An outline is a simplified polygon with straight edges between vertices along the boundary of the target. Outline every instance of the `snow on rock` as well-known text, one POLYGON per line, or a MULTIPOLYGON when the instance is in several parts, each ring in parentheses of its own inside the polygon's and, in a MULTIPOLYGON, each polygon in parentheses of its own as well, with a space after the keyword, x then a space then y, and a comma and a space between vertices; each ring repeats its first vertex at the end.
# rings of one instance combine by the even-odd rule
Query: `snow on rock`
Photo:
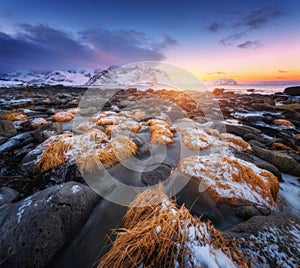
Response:
POLYGON ((81 192, 82 187, 81 187, 78 185, 73 185, 71 188, 71 192, 75 194, 79 192, 80 190, 81 192))
POLYGON ((235 149, 239 151, 251 151, 251 146, 245 141, 241 137, 228 133, 220 133, 217 130, 206 127, 206 124, 201 125, 201 124, 194 122, 189 122, 190 127, 181 128, 182 134, 182 141, 189 149, 194 150, 204 150, 210 148, 225 147, 229 147, 235 149))
POLYGON ((276 199, 279 188, 279 184, 276 177, 271 173, 265 170, 259 168, 253 164, 229 155, 215 154, 209 154, 211 155, 199 156, 190 156, 181 160, 178 166, 178 170, 182 173, 190 177, 194 177, 198 179, 208 187, 207 192, 217 204, 226 203, 232 206, 250 205, 254 206, 263 214, 268 214, 272 211, 277 211, 276 199))
POLYGON ((268 216, 255 216, 248 220, 222 233, 226 239, 234 240, 239 249, 251 263, 251 267, 255 268, 266 267, 273 267, 292 268, 300 266, 300 257, 299 259, 300 251, 300 222, 299 218, 283 212, 275 213, 268 216))

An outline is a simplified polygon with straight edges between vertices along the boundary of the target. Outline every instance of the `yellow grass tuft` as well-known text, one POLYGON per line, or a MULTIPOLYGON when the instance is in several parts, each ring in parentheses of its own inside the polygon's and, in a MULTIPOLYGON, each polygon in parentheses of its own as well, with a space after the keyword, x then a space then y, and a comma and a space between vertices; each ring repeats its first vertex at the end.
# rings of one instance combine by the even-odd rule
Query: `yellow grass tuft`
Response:
POLYGON ((35 169, 36 169, 43 173, 44 172, 52 168, 54 168, 60 165, 65 163, 67 160, 64 154, 71 148, 71 143, 67 142, 64 142, 60 140, 56 140, 48 146, 43 153, 41 157, 37 162, 35 165, 35 169))
POLYGON ((92 153, 82 157, 78 157, 76 160, 77 165, 79 166, 79 170, 84 173, 86 172, 89 173, 96 173, 99 171, 103 170, 103 166, 98 155, 92 152, 92 153))
POLYGON ((23 121, 28 120, 28 116, 27 115, 20 112, 16 112, 8 114, 5 117, 6 120, 13 121, 23 121))
MULTIPOLYGON (((98 268, 109 267, 199 267, 193 262, 197 253, 189 248, 190 233, 194 234, 195 240, 191 241, 208 248, 211 255, 216 251, 221 250, 224 255, 236 265, 240 267, 247 267, 244 257, 231 241, 226 241, 223 237, 220 231, 216 230, 209 221, 208 223, 201 222, 199 218, 193 217, 185 207, 177 208, 174 201, 169 199, 163 192, 161 186, 157 189, 150 189, 138 195, 129 208, 124 219, 124 228, 117 231, 117 237, 110 250, 99 262, 98 268)), ((204 264, 207 259, 203 259, 204 264)))
POLYGON ((111 125, 115 125, 119 123, 119 119, 116 117, 103 117, 99 119, 98 119, 96 123, 96 125, 100 126, 111 125))
POLYGON ((174 141, 174 137, 172 133, 175 129, 173 127, 171 130, 171 127, 169 123, 165 121, 158 119, 153 119, 149 120, 144 124, 150 126, 150 143, 155 144, 166 144, 164 145, 170 144, 174 141))
POLYGON ((71 121, 75 117, 73 113, 66 112, 64 111, 63 111, 55 113, 52 117, 52 120, 56 122, 66 122, 71 121))
POLYGON ((130 157, 136 155, 137 151, 137 145, 128 138, 129 137, 119 135, 110 141, 107 146, 103 149, 99 150, 98 155, 99 158, 102 163, 106 164, 111 166, 119 162, 121 162, 130 157))

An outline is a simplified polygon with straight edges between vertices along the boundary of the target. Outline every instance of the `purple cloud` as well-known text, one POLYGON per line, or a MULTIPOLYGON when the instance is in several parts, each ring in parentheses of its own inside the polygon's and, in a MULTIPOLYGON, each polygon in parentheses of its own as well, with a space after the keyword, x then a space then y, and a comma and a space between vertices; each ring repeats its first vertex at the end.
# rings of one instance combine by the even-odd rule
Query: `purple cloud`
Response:
POLYGON ((14 35, 4 33, 0 31, 0 71, 4 72, 18 70, 22 69, 27 70, 46 70, 70 68, 103 67, 114 64, 120 65, 134 61, 147 60, 163 60, 165 50, 178 43, 174 39, 167 35, 162 35, 161 40, 157 41, 151 36, 139 31, 122 29, 118 30, 110 30, 102 28, 89 30, 75 34, 56 29, 44 24, 39 25, 21 24, 18 32, 14 35))

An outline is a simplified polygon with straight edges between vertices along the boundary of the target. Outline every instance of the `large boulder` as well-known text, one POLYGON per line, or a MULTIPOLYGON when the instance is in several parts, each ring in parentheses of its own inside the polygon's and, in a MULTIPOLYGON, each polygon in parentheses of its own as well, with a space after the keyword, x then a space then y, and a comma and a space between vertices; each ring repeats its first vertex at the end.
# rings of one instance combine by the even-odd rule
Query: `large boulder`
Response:
POLYGON ((266 161, 275 166, 282 172, 297 176, 300 176, 300 165, 293 157, 286 153, 277 151, 270 150, 258 147, 259 146, 252 146, 253 152, 256 156, 266 161))
POLYGON ((291 96, 300 96, 300 86, 291 86, 293 87, 288 87, 284 89, 284 93, 291 96))
POLYGON ((256 215, 257 211, 265 215, 277 210, 276 198, 279 188, 279 184, 277 179, 272 173, 260 168, 253 164, 229 155, 215 154, 200 156, 189 156, 179 161, 178 170, 189 178, 195 178, 200 182, 199 191, 206 191, 209 196, 215 203, 217 207, 227 205, 233 208, 242 207, 246 207, 247 213, 241 213, 241 209, 237 210, 240 215, 244 215, 248 214, 249 208, 253 206, 257 209, 252 210, 256 215))
POLYGON ((263 263, 267 267, 299 267, 300 263, 299 255, 300 255, 299 241, 300 233, 300 219, 287 213, 278 212, 280 213, 275 213, 268 216, 255 216, 247 221, 232 228, 227 231, 223 232, 223 236, 227 239, 232 240, 234 239, 237 246, 245 256, 252 263, 251 267, 262 267, 263 263))
POLYGON ((75 236, 86 221, 90 215, 100 198, 95 192, 85 185, 73 182, 67 182, 67 183, 46 189, 26 198, 16 203, 2 206, 0 212, 0 246, 0 261, 1 267, 44 267, 63 246, 75 236))
POLYGON ((282 181, 282 176, 280 171, 273 165, 251 154, 249 154, 244 152, 236 151, 237 150, 233 151, 234 156, 235 156, 241 159, 254 164, 258 167, 269 171, 273 173, 277 178, 280 181, 282 181))

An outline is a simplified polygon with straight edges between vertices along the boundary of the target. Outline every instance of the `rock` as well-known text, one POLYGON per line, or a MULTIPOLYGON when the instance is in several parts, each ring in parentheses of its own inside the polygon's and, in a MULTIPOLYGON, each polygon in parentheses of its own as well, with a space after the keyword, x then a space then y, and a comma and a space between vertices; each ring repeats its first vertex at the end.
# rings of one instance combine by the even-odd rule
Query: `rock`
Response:
POLYGON ((8 139, 8 137, 0 136, 0 145, 1 145, 7 141, 8 139))
POLYGON ((47 139, 52 136, 58 135, 62 133, 63 133, 63 127, 61 123, 57 122, 53 123, 51 123, 47 125, 43 125, 38 127, 34 132, 33 135, 36 140, 40 143, 41 143, 47 139))
POLYGON ((100 198, 93 190, 86 186, 78 183, 70 182, 61 185, 52 187, 36 193, 23 200, 16 203, 1 207, 0 226, 1 247, 0 256, 1 267, 44 267, 63 246, 75 236, 86 221, 100 198))
POLYGON ((170 167, 164 164, 162 164, 155 168, 155 169, 144 172, 141 175, 141 179, 143 183, 149 186, 158 184, 158 183, 163 181, 167 179, 169 176, 172 170, 170 167))
POLYGON ((266 215, 273 211, 277 210, 276 198, 279 188, 279 184, 277 179, 272 173, 257 167, 253 164, 237 158, 231 155, 215 154, 209 154, 211 155, 197 156, 191 156, 181 159, 178 165, 178 171, 187 176, 187 178, 195 178, 201 182, 203 190, 207 192, 211 199, 215 202, 216 206, 221 206, 225 204, 231 207, 244 206, 255 206, 261 214, 266 215))
POLYGON ((282 143, 278 142, 274 142, 273 144, 272 142, 272 149, 275 150, 293 150, 292 148, 282 143))
POLYGON ((282 181, 282 176, 280 171, 273 165, 251 154, 234 150, 233 152, 234 156, 241 159, 254 164, 258 167, 269 171, 273 173, 277 178, 280 181, 282 181))
POLYGON ((293 123, 288 120, 282 119, 274 119, 273 122, 273 124, 280 126, 290 127, 294 127, 293 123))
POLYGON ((244 138, 245 135, 251 133, 258 135, 262 132, 261 131, 255 128, 249 126, 243 125, 237 125, 225 124, 226 129, 226 133, 227 132, 234 134, 235 134, 244 138))
POLYGON ((0 146, 0 154, 3 154, 4 152, 8 152, 14 149, 19 148, 33 141, 33 139, 32 132, 26 132, 17 135, 11 138, 0 146))
POLYGON ((234 239, 237 246, 249 261, 251 261, 251 267, 262 267, 262 263, 266 267, 299 267, 300 263, 299 253, 300 254, 299 242, 300 232, 300 219, 287 213, 278 212, 280 213, 275 213, 268 216, 255 216, 247 221, 236 226, 222 233, 225 238, 230 240, 234 239))
POLYGON ((213 94, 216 96, 219 96, 224 94, 225 89, 223 88, 215 88, 212 93, 213 94))
POLYGON ((267 148, 265 145, 260 142, 256 140, 249 140, 248 143, 252 146, 257 146, 263 148, 267 148))
POLYGON ((14 202, 19 196, 19 193, 13 189, 8 187, 4 187, 0 188, 0 206, 14 202))
POLYGON ((136 103, 134 101, 128 100, 124 99, 126 100, 119 101, 121 102, 117 105, 121 108, 124 108, 128 106, 129 106, 129 107, 134 105, 136 103))
POLYGON ((260 215, 259 211, 258 210, 255 206, 239 206, 234 208, 234 212, 241 218, 245 220, 246 220, 254 216, 260 215))
POLYGON ((265 103, 255 103, 251 105, 251 107, 257 110, 261 111, 276 112, 277 112, 277 109, 272 105, 265 103))
POLYGON ((244 136, 244 140, 247 141, 251 140, 255 140, 263 144, 267 142, 266 141, 261 135, 258 135, 253 133, 249 133, 245 135, 244 136))
POLYGON ((300 164, 292 157, 286 153, 283 152, 273 151, 256 146, 252 146, 253 153, 258 157, 264 160, 277 167, 280 171, 296 176, 300 176, 300 164))
POLYGON ((16 134, 17 132, 17 131, 14 125, 11 121, 7 120, 0 120, 0 135, 8 137, 10 137, 16 134))
POLYGON ((288 87, 284 89, 284 93, 291 96, 300 96, 300 86, 294 86, 292 87, 288 87))

